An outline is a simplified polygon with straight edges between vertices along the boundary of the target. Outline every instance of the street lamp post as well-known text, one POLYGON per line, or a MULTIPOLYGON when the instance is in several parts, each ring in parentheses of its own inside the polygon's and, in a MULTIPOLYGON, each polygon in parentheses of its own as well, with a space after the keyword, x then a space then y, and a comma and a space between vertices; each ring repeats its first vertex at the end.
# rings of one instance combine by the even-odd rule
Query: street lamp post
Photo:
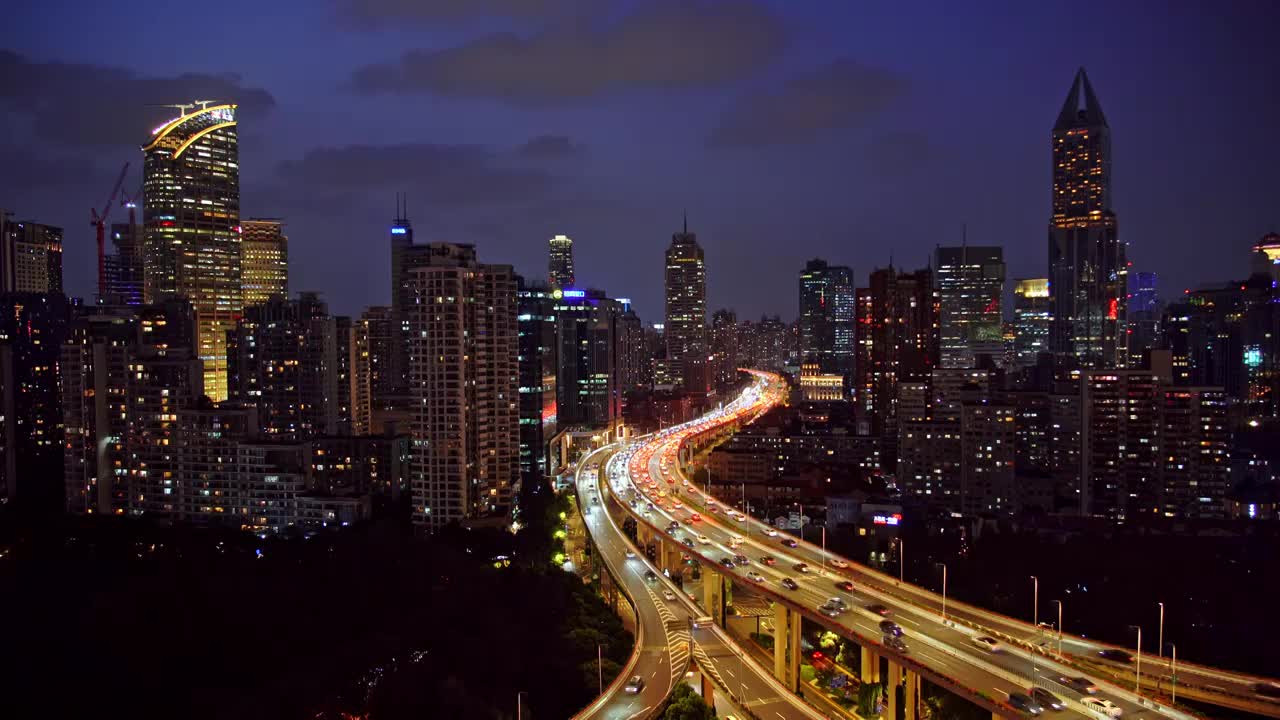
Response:
POLYGON ((1140 626, 1136 625, 1130 625, 1129 628, 1137 630, 1137 649, 1135 671, 1135 693, 1140 693, 1141 666, 1141 643, 1142 631, 1140 626))
POLYGON ((1171 703, 1176 704, 1176 684, 1177 680, 1176 669, 1176 644, 1170 642, 1171 652, 1171 693, 1172 691, 1171 703))
POLYGON ((1159 620, 1158 643, 1158 657, 1163 659, 1163 629, 1164 623, 1165 607, 1163 602, 1159 602, 1159 620))
POLYGON ((522 695, 527 693, 527 691, 517 691, 517 720, 522 720, 522 695))
POLYGON ((904 572, 905 554, 904 543, 902 539, 898 538, 899 566, 900 583, 904 582, 904 572))
POLYGON ((934 564, 941 566, 943 571, 942 590, 942 618, 945 623, 947 616, 946 608, 947 606, 947 567, 945 563, 939 563, 934 564))
POLYGON ((1038 619, 1038 577, 1033 575, 1034 576, 1030 576, 1033 581, 1033 625, 1037 627, 1039 626, 1038 619))
POLYGON ((1057 625, 1058 645, 1058 654, 1060 658, 1062 655, 1062 638, 1063 632, 1062 628, 1063 608, 1063 602, 1060 600, 1054 600, 1058 607, 1058 621, 1057 625))

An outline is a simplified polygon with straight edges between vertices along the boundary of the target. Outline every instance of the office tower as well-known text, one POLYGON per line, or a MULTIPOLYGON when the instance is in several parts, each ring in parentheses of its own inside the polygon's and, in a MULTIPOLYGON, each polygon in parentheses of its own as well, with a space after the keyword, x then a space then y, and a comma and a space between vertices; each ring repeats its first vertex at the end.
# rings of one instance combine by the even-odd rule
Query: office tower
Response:
POLYGON ((965 246, 957 247, 938 247, 935 254, 935 276, 939 298, 940 365, 945 368, 977 368, 979 357, 984 355, 1000 360, 1004 353, 1002 304, 1005 276, 1002 247, 965 246))
POLYGON ((407 209, 401 206, 401 197, 397 195, 397 215, 390 228, 390 246, 391 268, 390 284, 392 301, 390 308, 393 337, 389 366, 384 383, 389 390, 387 398, 408 392, 409 384, 408 350, 410 341, 408 333, 408 314, 412 307, 412 295, 408 287, 409 271, 424 255, 424 247, 415 245, 412 225, 407 217, 407 209))
POLYGON ((3 492, 8 501, 23 500, 50 507, 60 503, 63 429, 59 388, 61 383, 60 347, 67 334, 73 309, 62 294, 0 293, 0 384, 3 388, 4 442, 3 492))
POLYGON ((316 436, 350 434, 349 320, 342 318, 343 329, 316 293, 303 292, 294 300, 275 295, 265 303, 248 307, 228 338, 229 371, 231 398, 242 404, 258 408, 259 431, 267 438, 291 441, 309 439, 316 436))
POLYGON ((619 386, 624 394, 630 391, 650 386, 652 382, 652 366, 653 354, 650 341, 642 322, 632 307, 629 299, 619 297, 618 302, 623 304, 624 310, 619 319, 618 327, 619 339, 619 386))
POLYGON ((1013 360, 1018 365, 1024 367, 1035 365, 1039 354, 1049 352, 1049 338, 1051 317, 1049 283, 1048 278, 1030 278, 1017 280, 1014 287, 1013 330, 1013 360))
POLYGON ((349 347, 350 399, 351 435, 366 435, 372 432, 373 387, 371 339, 369 322, 363 318, 350 321, 346 318, 339 318, 337 323, 349 322, 349 347))
POLYGON ((511 266, 479 263, 473 246, 442 243, 425 244, 426 260, 408 272, 411 387, 414 403, 412 434, 414 441, 411 488, 414 524, 423 531, 435 531, 450 523, 504 519, 510 507, 512 493, 519 476, 518 394, 516 284, 511 266))
POLYGON ((1118 238, 1116 217, 1111 206, 1111 154, 1109 126, 1083 68, 1079 69, 1052 131, 1053 197, 1049 236, 1049 277, 1052 302, 1051 349, 1056 355, 1073 357, 1083 368, 1114 368, 1126 366, 1126 306, 1128 265, 1125 245, 1118 238))
POLYGON ((393 371, 396 343, 399 337, 393 317, 392 310, 389 306, 369 306, 361 315, 361 321, 367 329, 370 358, 369 363, 369 371, 372 400, 374 408, 385 408, 396 390, 396 377, 393 371))
POLYGON ((709 351, 706 336, 706 284, 704 255, 694 233, 687 232, 687 219, 681 232, 673 234, 671 244, 666 252, 665 281, 665 313, 664 334, 666 342, 666 355, 671 373, 680 379, 683 390, 695 396, 705 396, 708 388, 706 360, 709 351))
MULTIPOLYGON (((938 300, 932 273, 926 269, 909 273, 888 268, 872 271, 868 288, 859 288, 856 295, 857 333, 856 393, 859 412, 868 418, 871 433, 895 442, 898 433, 895 425, 897 386, 899 382, 928 379, 938 363, 939 344, 938 331, 938 300)), ((886 452, 884 456, 890 463, 894 454, 886 452)))
POLYGON ((203 362, 204 390, 215 402, 227 399, 226 336, 242 311, 241 232, 236 106, 232 104, 211 105, 204 101, 181 106, 181 115, 155 129, 144 148, 144 300, 150 304, 170 297, 185 297, 193 304, 199 326, 199 358, 203 362))
POLYGON ((116 223, 111 225, 111 239, 114 251, 105 257, 106 285, 104 303, 136 306, 144 303, 144 278, 145 246, 142 226, 135 223, 116 223))
POLYGON ((519 394, 519 459, 522 488, 530 491, 548 479, 551 470, 548 444, 558 429, 557 386, 559 344, 557 339, 556 302, 551 289, 540 284, 526 284, 523 278, 518 278, 517 311, 519 394))
POLYGON ((557 397, 557 416, 560 427, 602 428, 611 425, 621 417, 621 391, 618 380, 619 335, 617 326, 623 311, 621 303, 608 297, 600 290, 557 290, 553 292, 558 346, 557 397))
POLYGON ((799 347, 800 361, 805 364, 817 364, 821 374, 851 375, 853 369, 854 341, 854 286, 852 270, 844 266, 829 266, 824 260, 814 259, 807 263, 799 278, 799 347))
POLYGON ((548 280, 552 289, 567 289, 575 287, 575 277, 573 255, 573 242, 569 237, 562 235, 556 235, 549 240, 549 267, 548 280))
POLYGON ((1157 291, 1157 275, 1152 272, 1136 272, 1129 275, 1128 289, 1127 324, 1128 356, 1131 365, 1139 365, 1146 352, 1156 347, 1160 341, 1160 322, 1164 308, 1157 291))
POLYGON ((62 228, 29 221, 15 222, 7 219, 7 213, 0 208, 0 292, 13 293, 63 293, 62 255, 62 228))
POLYGON ((283 234, 281 221, 274 219, 247 219, 242 222, 242 281, 243 301, 245 306, 262 304, 273 296, 288 297, 288 238, 283 234))
POLYGON ((713 374, 713 382, 717 393, 725 393, 735 385, 738 379, 739 356, 738 335, 738 324, 735 312, 728 309, 721 309, 713 313, 711 329, 711 359, 713 374))

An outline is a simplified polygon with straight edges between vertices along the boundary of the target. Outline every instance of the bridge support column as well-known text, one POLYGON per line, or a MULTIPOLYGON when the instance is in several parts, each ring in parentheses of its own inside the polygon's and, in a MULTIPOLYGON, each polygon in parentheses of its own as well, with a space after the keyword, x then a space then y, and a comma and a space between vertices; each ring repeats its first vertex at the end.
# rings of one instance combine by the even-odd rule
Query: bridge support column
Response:
POLYGON ((801 652, 801 625, 802 617, 781 603, 774 603, 774 676, 792 692, 797 692, 799 688, 799 672, 801 652))
POLYGON ((880 659, 876 652, 867 646, 862 646, 860 657, 860 678, 863 683, 878 683, 880 679, 880 659))
POLYGON ((909 669, 906 673, 905 710, 904 720, 917 720, 919 710, 920 696, 919 674, 909 669))
POLYGON ((714 694, 715 690, 714 683, 706 671, 701 673, 701 693, 705 703, 710 707, 714 707, 714 694))
POLYGON ((724 627, 724 578, 722 574, 704 567, 702 571, 703 601, 705 608, 716 624, 724 627))
POLYGON ((902 669, 900 665, 890 659, 888 662, 888 676, 886 686, 888 720, 897 720, 899 703, 898 698, 898 691, 902 684, 902 669))

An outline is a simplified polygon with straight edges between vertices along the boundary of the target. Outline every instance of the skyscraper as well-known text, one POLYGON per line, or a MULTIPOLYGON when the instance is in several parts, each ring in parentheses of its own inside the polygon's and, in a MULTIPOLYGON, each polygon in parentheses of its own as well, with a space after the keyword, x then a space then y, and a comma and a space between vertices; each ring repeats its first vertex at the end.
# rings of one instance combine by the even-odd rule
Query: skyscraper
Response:
MULTIPOLYGON (((927 380, 938 363, 938 302, 932 274, 927 268, 908 273, 891 268, 872 271, 869 287, 857 289, 857 346, 858 356, 856 384, 858 409, 870 422, 871 433, 885 438, 891 443, 897 440, 896 411, 898 382, 927 380)), ((892 458, 895 454, 886 452, 881 457, 892 458)))
POLYGON ((573 288, 575 284, 575 276, 573 256, 573 241, 565 235, 556 235, 549 240, 549 271, 548 278, 551 288, 573 288))
POLYGON ((288 297, 288 238, 282 233, 282 221, 271 219, 250 219, 242 221, 242 284, 245 306, 262 304, 273 296, 288 297))
POLYGON ((1111 162, 1110 129, 1083 67, 1077 73, 1052 131, 1053 194, 1049 238, 1049 274, 1052 302, 1051 351, 1060 356, 1072 356, 1084 368, 1122 368, 1127 361, 1126 338, 1127 263, 1125 246, 1118 237, 1116 216, 1111 208, 1111 162))
POLYGON ((392 309, 388 306, 370 306, 365 309, 359 321, 367 328, 369 357, 369 378, 372 407, 379 409, 387 408, 391 398, 396 390, 396 382, 398 378, 393 371, 393 357, 398 342, 401 338, 393 319, 392 309))
POLYGON ((15 222, 7 220, 5 211, 0 208, 0 292, 37 293, 63 293, 62 228, 28 221, 15 222))
POLYGON ((669 366, 672 374, 680 378, 685 391, 698 396, 706 395, 708 387, 706 325, 706 284, 704 255, 694 233, 687 232, 687 219, 681 232, 673 234, 671 244, 666 252, 665 279, 665 315, 664 334, 669 366))
POLYGON ((1049 337, 1051 316, 1049 288, 1049 280, 1044 278, 1017 279, 1014 289, 1013 354, 1014 362, 1021 366, 1030 366, 1036 364, 1038 354, 1049 352, 1049 337))
POLYGON ((739 328, 735 311, 728 309, 721 309, 713 312, 711 334, 711 354, 713 366, 713 382, 718 393, 726 392, 738 381, 739 354, 739 328))
POLYGON ((233 328, 243 308, 238 150, 236 105, 199 102, 181 106, 182 114, 155 129, 144 147, 144 297, 149 304, 170 297, 187 297, 195 309, 199 331, 199 356, 203 364, 203 390, 217 402, 227 398, 226 333, 233 328))
POLYGON ((114 223, 111 227, 111 240, 115 251, 105 257, 106 284, 104 300, 109 303, 135 306, 144 303, 144 235, 141 226, 135 223, 114 223))
POLYGON ((1156 347, 1160 338, 1160 322, 1164 306, 1158 295, 1156 272, 1136 272, 1129 275, 1128 300, 1127 337, 1128 351, 1131 364, 1137 364, 1142 358, 1144 352, 1156 347))
POLYGON ((939 298, 940 363, 943 368, 972 368, 977 366, 977 358, 982 355, 1003 358, 1002 314, 1001 309, 1005 275, 1002 248, 970 246, 966 244, 959 247, 937 247, 935 269, 939 298))
POLYGON ((555 305, 556 301, 550 289, 540 284, 527 285, 521 277, 518 284, 518 314, 517 318, 518 340, 520 469, 522 488, 529 492, 550 475, 548 442, 555 435, 558 422, 557 398, 558 350, 555 305))
POLYGON ((850 376, 853 370, 854 342, 854 284, 852 270, 845 266, 829 266, 824 260, 815 259, 808 262, 799 279, 799 347, 801 363, 816 363, 823 373, 850 376))
POLYGON ((555 299, 554 312, 558 344, 557 363, 557 416, 560 427, 575 425, 595 428, 610 425, 621 416, 622 393, 619 384, 620 335, 618 326, 625 309, 619 301, 608 298, 599 290, 557 290, 552 292, 555 299))
POLYGON ((425 260, 408 272, 410 360, 411 393, 413 398, 411 487, 413 523, 423 531, 435 531, 452 522, 484 520, 500 521, 506 517, 519 476, 517 287, 511 266, 478 263, 473 245, 434 243, 424 246, 425 260))

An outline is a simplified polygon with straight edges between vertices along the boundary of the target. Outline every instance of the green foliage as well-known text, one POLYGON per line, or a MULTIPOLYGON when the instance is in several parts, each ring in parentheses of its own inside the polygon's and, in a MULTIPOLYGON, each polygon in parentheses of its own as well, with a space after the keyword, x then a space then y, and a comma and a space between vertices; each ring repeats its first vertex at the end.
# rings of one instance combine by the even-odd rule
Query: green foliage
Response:
POLYGON ((836 662, 848 669, 857 669, 860 663, 860 651, 859 647, 850 641, 845 639, 841 639, 840 650, 836 657, 836 662))
POLYGON ((872 683, 864 683, 859 687, 857 703, 858 713, 864 717, 869 717, 878 713, 878 706, 881 696, 882 687, 878 684, 872 683))
POLYGON ((813 682, 816 676, 816 670, 812 665, 802 664, 800 667, 800 679, 804 682, 813 682))
POLYGON ((703 699, 686 683, 681 683, 673 691, 671 699, 663 716, 663 720, 714 720, 716 714, 713 708, 705 703, 703 699))
POLYGON ((826 631, 821 634, 818 644, 826 654, 830 655, 837 647, 840 641, 840 637, 835 633, 831 631, 826 631))

